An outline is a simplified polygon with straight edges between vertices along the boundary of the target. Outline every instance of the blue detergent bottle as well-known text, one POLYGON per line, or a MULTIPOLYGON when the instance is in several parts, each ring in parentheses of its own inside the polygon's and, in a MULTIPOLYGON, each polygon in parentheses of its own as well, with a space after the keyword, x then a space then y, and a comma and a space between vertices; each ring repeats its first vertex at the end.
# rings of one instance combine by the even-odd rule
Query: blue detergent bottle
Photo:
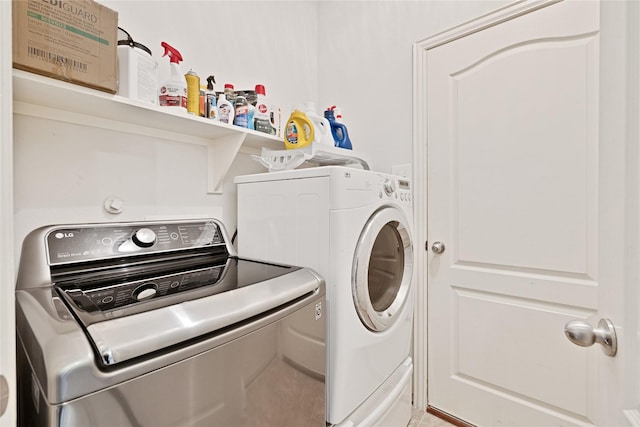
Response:
POLYGON ((329 121, 333 138, 334 140, 334 145, 337 147, 352 150, 352 145, 348 135, 347 129, 345 125, 337 121, 335 115, 334 111, 337 107, 333 106, 325 110, 324 113, 325 118, 329 121))

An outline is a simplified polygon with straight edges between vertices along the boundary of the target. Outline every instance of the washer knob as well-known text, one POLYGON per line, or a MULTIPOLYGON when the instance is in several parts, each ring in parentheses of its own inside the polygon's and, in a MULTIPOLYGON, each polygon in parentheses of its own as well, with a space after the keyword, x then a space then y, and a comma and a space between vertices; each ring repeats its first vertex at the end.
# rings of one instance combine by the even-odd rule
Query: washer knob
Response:
POLYGON ((154 297, 157 293, 158 289, 156 283, 145 283, 137 288, 132 292, 132 296, 135 300, 139 301, 143 301, 154 297))
POLYGON ((391 179, 385 179, 383 186, 384 191, 387 196, 391 196, 396 190, 396 188, 395 181, 391 179))
POLYGON ((151 247, 156 241, 156 235, 154 231, 148 228, 141 228, 136 230, 132 237, 133 242, 138 246, 142 248, 151 247))

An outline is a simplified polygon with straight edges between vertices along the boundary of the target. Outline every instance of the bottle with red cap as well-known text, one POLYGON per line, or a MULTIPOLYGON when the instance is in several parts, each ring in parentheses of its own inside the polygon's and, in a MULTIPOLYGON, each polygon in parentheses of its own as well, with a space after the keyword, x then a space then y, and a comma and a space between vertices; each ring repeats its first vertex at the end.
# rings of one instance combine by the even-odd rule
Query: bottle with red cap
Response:
POLYGON ((265 87, 259 83, 255 88, 257 96, 256 106, 253 118, 254 129, 261 132, 273 135, 276 134, 274 113, 266 97, 265 87))
POLYGON ((169 55, 171 73, 170 78, 159 87, 159 105, 163 107, 174 107, 186 113, 187 109, 187 82, 184 75, 180 69, 179 64, 183 59, 179 51, 164 41, 160 43, 164 50, 163 56, 169 55))
POLYGON ((235 100, 236 96, 235 92, 234 85, 228 83, 224 85, 224 93, 227 101, 229 101, 234 107, 235 105, 235 100))

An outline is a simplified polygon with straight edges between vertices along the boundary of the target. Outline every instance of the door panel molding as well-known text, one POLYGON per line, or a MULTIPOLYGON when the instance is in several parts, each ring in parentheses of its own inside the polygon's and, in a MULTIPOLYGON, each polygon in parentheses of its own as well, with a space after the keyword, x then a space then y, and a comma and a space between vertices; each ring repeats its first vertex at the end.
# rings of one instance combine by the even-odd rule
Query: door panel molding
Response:
POLYGON ((564 0, 520 0, 496 10, 429 37, 416 43, 416 47, 421 50, 434 48, 444 44, 469 35, 487 28, 518 17, 564 0))

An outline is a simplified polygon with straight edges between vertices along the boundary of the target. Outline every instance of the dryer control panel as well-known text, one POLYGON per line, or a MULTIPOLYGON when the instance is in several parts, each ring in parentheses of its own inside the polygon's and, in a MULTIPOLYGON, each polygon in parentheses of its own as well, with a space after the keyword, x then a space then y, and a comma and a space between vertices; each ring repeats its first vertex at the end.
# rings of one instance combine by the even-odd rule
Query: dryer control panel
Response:
POLYGON ((393 177, 385 177, 382 186, 382 190, 380 193, 381 198, 385 197, 402 202, 411 202, 411 188, 410 181, 406 179, 393 177))

